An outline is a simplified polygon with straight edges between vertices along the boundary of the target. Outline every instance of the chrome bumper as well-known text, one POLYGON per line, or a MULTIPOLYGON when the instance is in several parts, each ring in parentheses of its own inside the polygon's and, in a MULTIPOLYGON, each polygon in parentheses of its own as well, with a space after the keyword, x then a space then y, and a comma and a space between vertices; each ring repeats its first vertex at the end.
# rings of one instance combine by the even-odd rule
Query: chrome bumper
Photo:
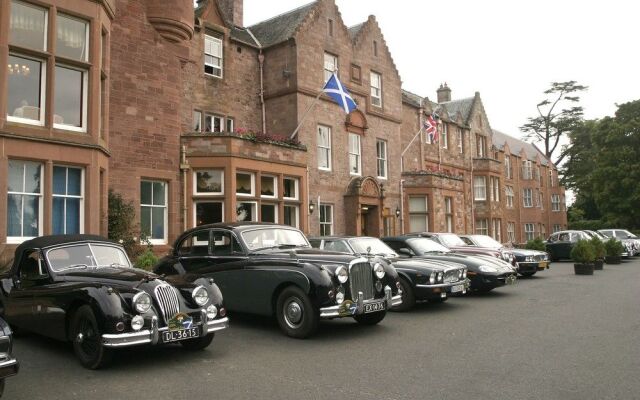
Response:
POLYGON ((376 303, 381 301, 385 301, 385 310, 387 310, 394 306, 402 304, 401 290, 399 290, 397 295, 393 297, 391 288, 387 286, 385 289, 385 295, 383 299, 378 298, 378 299, 363 300, 363 293, 359 291, 357 299, 353 304, 355 304, 355 311, 352 313, 344 313, 344 305, 348 300, 339 305, 320 308, 320 318, 325 318, 347 317, 364 313, 364 309, 366 304, 376 303), (341 308, 343 308, 343 312, 339 312, 341 308))
MULTIPOLYGON (((158 328, 157 317, 152 317, 151 329, 142 330, 137 332, 117 334, 103 334, 102 337, 103 346, 113 348, 117 348, 124 347, 147 344, 158 344, 160 335, 160 333, 168 330, 168 327, 158 328)), ((229 321, 228 317, 223 317, 225 318, 208 321, 204 324, 200 325, 202 330, 201 335, 203 336, 213 332, 227 328, 229 325, 229 321)), ((204 317, 206 321, 206 312, 204 317)))
POLYGON ((8 359, 0 362, 0 379, 3 379, 7 377, 12 376, 17 374, 19 370, 19 365, 17 360, 12 358, 13 359, 8 359))

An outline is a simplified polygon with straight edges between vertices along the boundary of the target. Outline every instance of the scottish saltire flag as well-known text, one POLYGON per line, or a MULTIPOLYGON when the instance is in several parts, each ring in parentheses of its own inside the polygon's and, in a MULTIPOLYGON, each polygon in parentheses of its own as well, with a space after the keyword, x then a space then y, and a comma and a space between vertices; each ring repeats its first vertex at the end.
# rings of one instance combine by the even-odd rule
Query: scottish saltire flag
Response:
POLYGON ((326 83, 323 88, 323 92, 327 94, 332 100, 342 107, 344 111, 348 114, 355 110, 357 107, 353 99, 347 90, 345 89, 334 72, 326 83))
POLYGON ((430 143, 434 143, 438 141, 438 136, 437 123, 434 118, 433 115, 430 115, 425 119, 424 124, 424 129, 427 135, 428 135, 429 141, 430 143))

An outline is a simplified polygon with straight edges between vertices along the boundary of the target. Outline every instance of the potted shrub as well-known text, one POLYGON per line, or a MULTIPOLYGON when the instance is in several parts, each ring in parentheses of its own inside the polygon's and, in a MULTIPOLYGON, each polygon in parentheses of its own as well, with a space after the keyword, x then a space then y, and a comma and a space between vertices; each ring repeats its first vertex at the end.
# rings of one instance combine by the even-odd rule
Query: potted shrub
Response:
POLYGON ((595 253, 593 248, 591 244, 588 240, 579 240, 576 244, 571 251, 571 257, 574 262, 574 271, 576 275, 593 275, 594 267, 593 263, 595 259, 595 253))
POLYGON ((608 264, 621 264, 621 256, 624 249, 622 243, 618 240, 614 238, 611 238, 605 242, 605 262, 608 264))
POLYGON ((542 251, 546 251, 546 249, 544 241, 539 237, 536 238, 528 241, 525 246, 525 249, 535 250, 542 251))
POLYGON ((594 251, 595 258, 594 265, 594 270, 602 270, 603 268, 605 253, 605 247, 603 242, 596 235, 589 241, 594 251))

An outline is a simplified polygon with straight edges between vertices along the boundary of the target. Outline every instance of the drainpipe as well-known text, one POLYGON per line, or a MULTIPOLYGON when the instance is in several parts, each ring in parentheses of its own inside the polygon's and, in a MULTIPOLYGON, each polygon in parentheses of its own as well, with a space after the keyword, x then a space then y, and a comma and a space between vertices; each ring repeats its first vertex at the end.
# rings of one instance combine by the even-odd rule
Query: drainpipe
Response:
POLYGON ((182 206, 183 218, 183 227, 182 231, 186 231, 188 229, 187 214, 188 209, 187 204, 187 200, 188 172, 190 167, 186 159, 186 147, 184 144, 181 148, 181 158, 180 169, 182 173, 183 183, 183 202, 182 206))
POLYGON ((400 216, 401 234, 404 234, 404 206, 403 185, 405 181, 406 180, 400 179, 399 185, 400 191, 400 216))
POLYGON ((264 96, 264 55, 261 48, 258 57, 259 64, 260 82, 260 97, 262 117, 262 132, 266 134, 266 114, 264 96))

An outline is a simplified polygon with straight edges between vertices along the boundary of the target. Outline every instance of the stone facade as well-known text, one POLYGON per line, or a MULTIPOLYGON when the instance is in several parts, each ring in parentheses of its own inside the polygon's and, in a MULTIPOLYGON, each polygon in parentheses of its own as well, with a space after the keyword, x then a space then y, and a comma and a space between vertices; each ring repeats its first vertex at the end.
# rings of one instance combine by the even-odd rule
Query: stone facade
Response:
POLYGON ((248 219, 294 224, 310 234, 365 234, 375 236, 398 234, 419 226, 434 231, 479 232, 484 230, 503 241, 518 241, 566 227, 563 188, 559 186, 555 167, 531 146, 492 130, 478 93, 471 99, 451 100, 452 90, 445 84, 438 89, 438 104, 401 89, 400 76, 375 16, 353 27, 346 27, 334 0, 319 0, 250 27, 243 26, 243 0, 200 0, 194 11, 192 1, 138 0, 40 0, 33 3, 52 21, 65 11, 86 22, 88 57, 73 64, 86 80, 82 123, 69 129, 56 109, 56 46, 43 49, 26 48, 11 35, 12 29, 34 29, 11 24, 13 1, 0 2, 0 66, 17 57, 41 63, 46 72, 40 108, 16 107, 21 85, 14 74, 0 74, 0 190, 10 194, 0 199, 0 253, 10 254, 12 246, 31 236, 58 232, 60 195, 53 184, 67 168, 80 173, 79 215, 61 217, 75 219, 77 232, 107 235, 107 192, 112 189, 137 206, 137 225, 149 235, 159 252, 166 251, 181 232, 199 223, 248 219), (337 75, 359 106, 349 115, 321 92, 329 68, 336 68, 337 75), (37 192, 22 194, 6 177, 37 167, 37 192), (421 130, 425 117, 433 113, 440 115, 440 142, 432 145, 421 130), (22 213, 16 221, 15 201, 37 199, 35 213, 22 213), (486 200, 474 200, 474 178, 485 177, 486 200), (514 188, 513 206, 507 204, 506 187, 514 188), (14 236, 16 228, 29 225, 29 234, 14 236), (34 110, 40 119, 25 120, 21 116, 34 110), (524 208, 524 194, 531 193, 532 205, 524 208), (489 196, 495 183, 499 199, 489 196), (508 157, 513 172, 509 175, 505 166, 508 157), (295 139, 288 138, 299 125, 295 139), (507 224, 514 223, 513 235, 507 224))

